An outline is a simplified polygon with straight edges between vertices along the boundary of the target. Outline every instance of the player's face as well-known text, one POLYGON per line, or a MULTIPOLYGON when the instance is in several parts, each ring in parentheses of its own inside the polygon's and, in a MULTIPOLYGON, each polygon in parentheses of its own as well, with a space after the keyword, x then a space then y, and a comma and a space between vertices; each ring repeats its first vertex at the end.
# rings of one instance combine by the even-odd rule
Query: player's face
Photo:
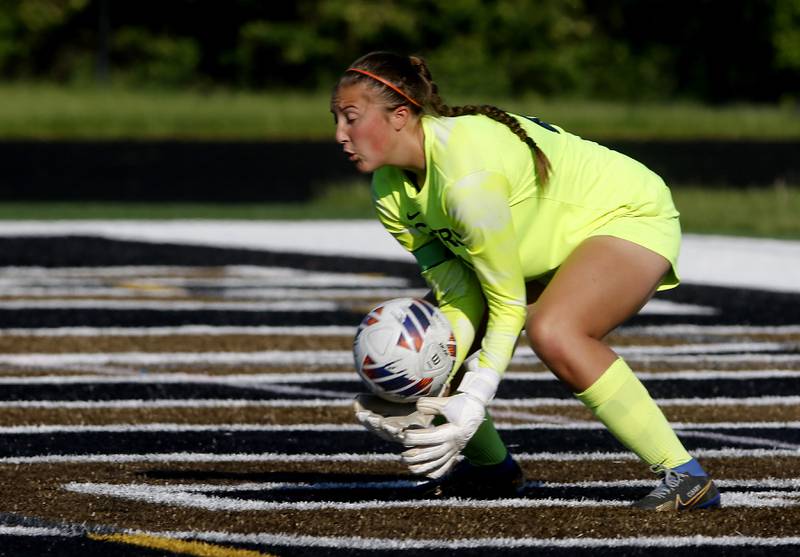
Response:
POLYGON ((384 165, 391 163, 396 142, 396 134, 390 122, 391 110, 377 100, 372 92, 362 84, 356 84, 339 89, 333 100, 332 109, 336 126, 336 141, 342 145, 345 153, 361 173, 369 173, 384 165))

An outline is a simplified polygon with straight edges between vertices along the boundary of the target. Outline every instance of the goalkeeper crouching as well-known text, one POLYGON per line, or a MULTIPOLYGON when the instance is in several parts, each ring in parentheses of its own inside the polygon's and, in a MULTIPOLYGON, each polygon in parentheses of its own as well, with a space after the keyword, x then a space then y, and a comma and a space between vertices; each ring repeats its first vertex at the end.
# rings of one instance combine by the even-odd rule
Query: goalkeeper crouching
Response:
POLYGON ((358 59, 340 76, 331 100, 338 143, 360 172, 373 173, 372 192, 377 215, 386 230, 415 257, 438 305, 451 324, 457 342, 456 369, 461 366, 475 341, 481 347, 460 380, 454 378, 447 396, 419 398, 415 407, 392 406, 376 408, 366 396, 356 401, 357 419, 376 433, 404 444, 403 460, 412 472, 432 478, 443 494, 474 496, 482 490, 501 496, 518 492, 523 475, 500 439, 487 412, 523 329, 532 349, 562 383, 629 449, 661 476, 660 483, 633 506, 653 510, 688 510, 719 506, 721 497, 709 475, 682 445, 659 408, 628 365, 603 340, 608 333, 638 312, 656 292, 680 284, 676 267, 681 235, 678 212, 662 179, 639 162, 534 117, 515 115, 490 105, 452 107, 445 104, 425 62, 417 57, 375 51, 358 59), (459 453, 466 459, 454 469, 459 453), (485 318, 485 333, 478 332, 485 318))

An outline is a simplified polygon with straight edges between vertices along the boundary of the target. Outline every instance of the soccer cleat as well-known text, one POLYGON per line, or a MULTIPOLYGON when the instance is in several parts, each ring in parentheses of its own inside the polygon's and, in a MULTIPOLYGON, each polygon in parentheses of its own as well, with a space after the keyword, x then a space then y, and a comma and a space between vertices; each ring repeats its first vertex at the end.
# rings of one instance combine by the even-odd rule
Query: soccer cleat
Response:
POLYGON ((498 464, 486 466, 476 466, 464 460, 457 464, 449 474, 438 480, 433 480, 423 485, 423 496, 431 498, 450 497, 481 499, 493 499, 515 497, 519 497, 522 493, 525 483, 524 474, 516 461, 509 453, 505 460, 498 464))
POLYGON ((694 476, 657 465, 650 468, 656 473, 663 474, 662 483, 643 498, 633 503, 634 508, 659 511, 678 511, 713 508, 720 506, 720 495, 710 476, 694 476))

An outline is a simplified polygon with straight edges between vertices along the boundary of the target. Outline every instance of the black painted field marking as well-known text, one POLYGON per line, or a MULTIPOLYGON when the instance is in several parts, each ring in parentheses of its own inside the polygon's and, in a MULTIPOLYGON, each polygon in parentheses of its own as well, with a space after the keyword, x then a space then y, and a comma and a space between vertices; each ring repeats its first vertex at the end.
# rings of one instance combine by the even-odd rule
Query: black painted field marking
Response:
MULTIPOLYGON (((201 452, 221 454, 277 452, 291 454, 313 452, 322 454, 351 453, 397 453, 397 445, 379 439, 365 430, 345 431, 325 431, 323 435, 305 430, 283 431, 234 430, 229 431, 144 431, 125 433, 96 431, 84 432, 28 434, 13 433, 3 434, 0 458, 32 456, 54 454, 64 455, 97 454, 140 454, 144 453, 201 452)), ((622 448, 606 430, 592 426, 586 429, 518 429, 502 430, 503 439, 518 452, 540 452, 557 450, 571 452, 616 451, 622 448)), ((800 449, 800 430, 783 427, 748 429, 743 434, 735 430, 723 429, 715 431, 711 429, 685 434, 676 430, 688 450, 733 448, 800 449)))

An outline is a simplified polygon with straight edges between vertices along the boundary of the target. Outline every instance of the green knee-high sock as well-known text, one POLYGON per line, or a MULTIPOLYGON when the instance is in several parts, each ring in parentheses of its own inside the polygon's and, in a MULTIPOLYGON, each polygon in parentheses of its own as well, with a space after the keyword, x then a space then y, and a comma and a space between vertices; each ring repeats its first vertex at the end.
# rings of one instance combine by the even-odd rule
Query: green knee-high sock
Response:
POLYGON ((624 361, 620 357, 588 389, 576 395, 623 445, 639 456, 642 460, 651 465, 660 464, 671 469, 689 461, 691 457, 675 434, 665 417, 645 388, 624 361))
POLYGON ((501 462, 506 458, 508 451, 504 443, 496 430, 491 417, 487 410, 485 419, 462 451, 465 458, 472 464, 476 466, 485 466, 497 464, 501 462))

